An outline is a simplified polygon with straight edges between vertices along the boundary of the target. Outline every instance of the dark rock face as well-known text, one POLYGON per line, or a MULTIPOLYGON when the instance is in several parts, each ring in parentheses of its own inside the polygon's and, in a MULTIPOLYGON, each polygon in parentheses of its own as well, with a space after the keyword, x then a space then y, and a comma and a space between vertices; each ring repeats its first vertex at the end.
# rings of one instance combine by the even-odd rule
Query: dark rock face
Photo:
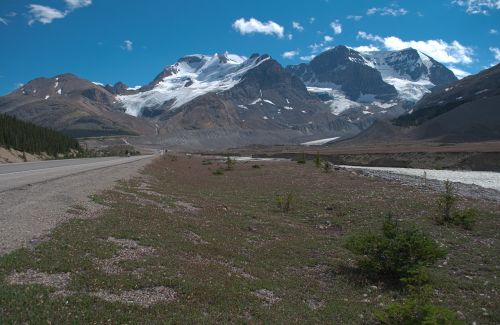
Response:
POLYGON ((129 94, 133 92, 127 89, 130 88, 125 84, 122 82, 118 82, 113 85, 110 85, 108 84, 103 87, 109 92, 113 94, 118 95, 129 94))
POLYGON ((307 83, 317 83, 334 84, 340 86, 349 98, 353 100, 357 100, 361 94, 373 94, 380 98, 387 99, 397 96, 397 91, 393 86, 384 82, 379 71, 365 64, 366 60, 357 52, 344 46, 338 46, 333 49, 324 52, 317 56, 307 65, 292 66, 288 67, 288 71, 299 77, 307 83))

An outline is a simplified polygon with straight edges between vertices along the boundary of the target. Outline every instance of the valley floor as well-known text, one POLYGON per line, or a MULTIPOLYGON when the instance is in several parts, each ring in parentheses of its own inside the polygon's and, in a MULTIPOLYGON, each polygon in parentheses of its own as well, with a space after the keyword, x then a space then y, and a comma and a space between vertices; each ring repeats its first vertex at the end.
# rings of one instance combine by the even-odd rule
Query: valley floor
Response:
POLYGON ((58 227, 47 240, 34 247, 17 250, 0 258, 0 323, 319 323, 350 324, 369 323, 374 312, 401 298, 401 291, 383 282, 372 282, 353 270, 354 257, 344 246, 351 235, 378 230, 384 217, 390 211, 405 225, 415 225, 428 233, 447 250, 448 255, 430 268, 430 280, 434 288, 433 303, 449 307, 468 323, 493 324, 500 322, 500 280, 498 276, 500 204, 490 201, 461 198, 459 206, 478 208, 480 216, 472 231, 453 226, 439 226, 432 220, 436 215, 436 192, 407 187, 381 179, 362 176, 346 170, 338 170, 326 173, 309 162, 304 165, 289 161, 238 162, 229 171, 223 162, 195 156, 175 155, 157 159, 138 177, 118 183, 115 188, 93 196, 93 201, 104 207, 88 219, 90 211, 83 206, 75 206, 70 213, 82 216, 58 227), (277 207, 276 196, 292 193, 292 209, 284 213, 277 207))

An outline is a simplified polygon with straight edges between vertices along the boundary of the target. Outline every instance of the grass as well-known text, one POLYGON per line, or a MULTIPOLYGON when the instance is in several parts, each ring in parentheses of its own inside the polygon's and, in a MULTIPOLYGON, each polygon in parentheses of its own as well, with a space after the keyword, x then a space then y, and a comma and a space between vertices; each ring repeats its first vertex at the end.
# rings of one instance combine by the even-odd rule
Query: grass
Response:
POLYGON ((377 229, 389 211, 404 225, 417 225, 449 253, 429 269, 429 280, 435 290, 431 299, 455 312, 460 311, 468 323, 493 324, 500 322, 500 281, 498 277, 499 229, 499 204, 462 199, 460 204, 477 209, 481 216, 471 231, 455 227, 439 227, 435 225, 435 194, 341 171, 327 173, 311 164, 302 165, 290 162, 265 162, 263 168, 253 168, 251 163, 237 163, 230 172, 214 177, 212 171, 225 169, 225 162, 202 165, 203 158, 179 156, 175 159, 158 159, 146 168, 142 177, 119 183, 115 189, 93 196, 93 200, 106 206, 101 215, 89 220, 74 219, 56 228, 49 239, 31 250, 21 249, 0 258, 0 323, 252 323, 320 323, 357 324, 371 321, 375 312, 403 297, 402 291, 381 281, 372 281, 353 272, 355 255, 345 248, 348 238, 377 229), (177 301, 147 308, 129 304, 106 302, 90 294, 100 290, 118 292, 164 285, 177 291, 177 301), (70 272, 71 279, 67 289, 74 294, 54 297, 54 290, 40 285, 9 285, 4 279, 14 271, 22 272, 30 269, 50 273, 70 272), (120 247, 106 240, 110 237, 135 240, 140 245, 155 248, 153 255, 120 262, 123 273, 107 275, 94 261, 109 259, 119 252, 120 247), (276 206, 276 194, 292 190, 294 194, 294 209, 284 215, 276 206), (279 299, 270 304, 257 293, 265 289, 279 299))

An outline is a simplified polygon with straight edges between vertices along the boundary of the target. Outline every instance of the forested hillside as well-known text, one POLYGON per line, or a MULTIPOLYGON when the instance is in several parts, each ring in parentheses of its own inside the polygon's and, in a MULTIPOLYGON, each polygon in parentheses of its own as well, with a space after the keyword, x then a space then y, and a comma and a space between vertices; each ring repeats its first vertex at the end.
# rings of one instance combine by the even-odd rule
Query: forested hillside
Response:
POLYGON ((14 117, 3 114, 0 114, 0 145, 9 149, 14 149, 25 152, 36 154, 45 153, 52 156, 68 153, 72 150, 81 150, 78 141, 59 132, 19 120, 14 117))

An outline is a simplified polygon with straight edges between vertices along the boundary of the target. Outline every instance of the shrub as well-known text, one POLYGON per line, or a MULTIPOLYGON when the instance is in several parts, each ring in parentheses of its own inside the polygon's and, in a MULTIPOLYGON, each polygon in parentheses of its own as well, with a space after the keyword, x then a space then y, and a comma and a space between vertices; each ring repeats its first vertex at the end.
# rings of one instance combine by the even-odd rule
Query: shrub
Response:
POLYGON ((390 304, 385 310, 375 313, 375 315, 379 324, 396 325, 427 324, 431 325, 436 324, 464 324, 458 320, 453 312, 446 307, 434 305, 431 301, 431 294, 432 290, 431 286, 425 286, 421 288, 413 289, 409 297, 402 302, 390 304))
POLYGON ((455 206, 458 199, 455 193, 452 183, 446 180, 445 185, 445 190, 439 197, 437 203, 440 214, 437 219, 438 224, 451 223, 462 227, 469 230, 472 228, 478 215, 478 210, 472 208, 468 208, 463 210, 456 210, 455 206))
POLYGON ((213 175, 222 175, 225 173, 220 169, 216 169, 213 173, 213 175))
POLYGON ((446 255, 435 242, 420 231, 414 228, 404 229, 388 215, 384 221, 381 234, 370 234, 357 236, 353 237, 348 241, 347 248, 354 253, 360 255, 358 259, 358 265, 361 270, 372 275, 402 280, 414 276, 416 272, 422 272, 422 268, 432 264, 438 259, 446 255))
POLYGON ((202 165, 212 165, 212 161, 210 160, 203 160, 202 163, 202 165))
POLYGON ((471 208, 467 208, 461 211, 456 211, 453 215, 453 222, 457 225, 461 226, 466 229, 471 230, 477 218, 478 214, 479 214, 477 209, 471 208))
POLYGON ((437 221, 441 223, 449 222, 453 221, 452 211, 457 201, 457 197, 456 197, 453 185, 448 179, 444 184, 445 186, 445 191, 439 196, 438 201, 438 207, 440 211, 441 215, 441 219, 437 221))
POLYGON ((257 169, 261 168, 258 164, 254 164, 253 166, 252 164, 252 168, 257 169))
POLYGON ((290 192, 287 193, 283 195, 277 195, 276 198, 276 202, 278 207, 281 211, 285 213, 291 210, 292 209, 292 205, 294 198, 292 193, 290 192))
POLYGON ((315 159, 315 166, 318 168, 320 168, 322 164, 322 161, 321 161, 319 153, 317 153, 315 159))

